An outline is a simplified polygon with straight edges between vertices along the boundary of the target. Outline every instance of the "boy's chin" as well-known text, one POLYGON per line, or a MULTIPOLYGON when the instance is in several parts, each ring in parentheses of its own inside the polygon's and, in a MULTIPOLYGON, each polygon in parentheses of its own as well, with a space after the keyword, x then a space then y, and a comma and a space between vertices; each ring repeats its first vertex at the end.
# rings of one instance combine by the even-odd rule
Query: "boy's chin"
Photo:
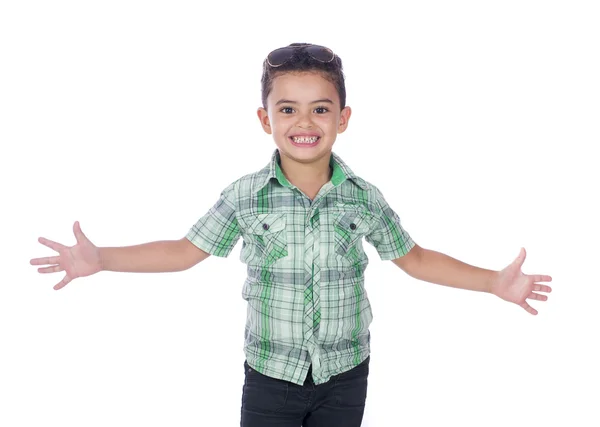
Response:
POLYGON ((280 154, 281 154, 295 161, 302 163, 311 163, 325 156, 330 156, 332 151, 332 147, 327 146, 323 145, 318 145, 314 147, 310 148, 299 148, 293 145, 283 145, 277 144, 280 154))

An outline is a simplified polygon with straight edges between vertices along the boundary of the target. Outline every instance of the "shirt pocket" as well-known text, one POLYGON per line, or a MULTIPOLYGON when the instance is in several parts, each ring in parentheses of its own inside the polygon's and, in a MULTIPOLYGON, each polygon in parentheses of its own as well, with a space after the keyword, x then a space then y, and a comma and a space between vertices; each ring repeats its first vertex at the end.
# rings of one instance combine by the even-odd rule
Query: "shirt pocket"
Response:
POLYGON ((286 228, 286 213, 266 213, 264 214, 255 214, 250 216, 246 220, 249 225, 246 232, 250 239, 250 243, 255 246, 255 251, 260 260, 263 265, 268 266, 272 264, 279 259, 286 257, 288 254, 288 248, 286 228))
POLYGON ((334 239, 335 252, 339 255, 346 257, 348 253, 361 238, 368 234, 372 226, 373 218, 371 214, 358 210, 351 210, 338 213, 334 220, 334 239))

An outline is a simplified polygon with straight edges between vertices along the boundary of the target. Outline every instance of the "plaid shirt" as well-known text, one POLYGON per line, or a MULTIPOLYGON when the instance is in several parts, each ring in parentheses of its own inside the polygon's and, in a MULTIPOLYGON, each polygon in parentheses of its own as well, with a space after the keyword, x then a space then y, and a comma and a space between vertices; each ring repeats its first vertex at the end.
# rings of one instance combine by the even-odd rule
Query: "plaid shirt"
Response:
POLYGON ((242 296, 248 303, 244 350, 248 365, 264 375, 303 385, 311 362, 314 384, 325 383, 333 376, 351 369, 366 359, 370 352, 370 334, 368 328, 372 320, 372 312, 364 285, 364 272, 369 261, 362 247, 362 237, 375 247, 382 260, 391 260, 407 254, 415 243, 401 226, 399 216, 392 210, 376 187, 360 178, 333 152, 330 159, 333 175, 312 201, 286 179, 280 168, 280 155, 276 148, 269 164, 258 172, 241 177, 224 189, 218 201, 190 230, 186 237, 199 248, 215 256, 228 257, 241 235, 244 240, 239 259, 247 265, 247 277, 243 286, 242 296))

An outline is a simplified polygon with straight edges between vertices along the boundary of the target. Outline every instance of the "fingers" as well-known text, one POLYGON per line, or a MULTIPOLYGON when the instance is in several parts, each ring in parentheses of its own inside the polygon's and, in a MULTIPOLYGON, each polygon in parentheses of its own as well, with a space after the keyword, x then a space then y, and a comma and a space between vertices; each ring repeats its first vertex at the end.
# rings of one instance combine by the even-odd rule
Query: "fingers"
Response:
MULTIPOLYGON (((534 292, 531 292, 527 297, 527 299, 531 299, 539 301, 547 301, 548 297, 545 295, 538 294, 534 292)), ((524 302, 520 304, 519 305, 528 312, 533 315, 537 315, 538 313, 539 312, 532 307, 526 302, 524 302)), ((537 287, 544 288, 548 288, 548 287, 541 285, 536 285, 537 287)))
POLYGON ((545 301, 549 298, 545 295, 537 294, 533 292, 526 297, 529 299, 533 299, 543 301, 545 301))
POLYGON ((533 287, 534 292, 535 291, 544 292, 548 292, 548 293, 552 292, 552 288, 548 286, 535 283, 533 287))
POLYGON ((53 287, 53 289, 58 290, 62 288, 68 284, 71 280, 68 276, 69 275, 65 275, 65 276, 58 284, 53 287))
POLYGON ((59 264, 59 261, 60 257, 58 256, 54 256, 52 257, 45 257, 33 259, 30 260, 30 264, 33 265, 48 265, 59 264))
POLYGON ((547 275, 529 275, 533 280, 535 282, 550 282, 552 281, 552 277, 547 275))
POLYGON ((515 263, 520 267, 522 266, 525 260, 527 254, 525 248, 521 248, 521 249, 518 256, 517 257, 514 261, 514 263, 515 263))
POLYGON ((77 241, 79 244, 82 240, 86 240, 87 238, 83 232, 82 231, 80 225, 78 221, 76 221, 73 226, 73 231, 77 241))
POLYGON ((38 240, 38 241, 48 247, 58 252, 59 252, 68 248, 67 247, 61 244, 45 238, 41 236, 38 240))
POLYGON ((519 305, 526 310, 528 312, 533 315, 537 315, 538 314, 537 310, 536 310, 532 307, 526 302, 523 303, 519 305))
POLYGON ((42 268, 38 268, 38 272, 41 273, 50 273, 59 272, 64 270, 61 266, 57 265, 53 265, 55 266, 51 266, 42 268))

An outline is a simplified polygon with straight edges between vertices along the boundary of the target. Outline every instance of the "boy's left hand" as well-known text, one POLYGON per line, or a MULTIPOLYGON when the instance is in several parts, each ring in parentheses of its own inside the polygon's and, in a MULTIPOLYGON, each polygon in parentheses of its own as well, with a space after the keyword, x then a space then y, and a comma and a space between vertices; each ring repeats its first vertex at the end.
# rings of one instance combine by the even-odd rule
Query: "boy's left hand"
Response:
POLYGON ((491 293, 507 301, 518 304, 528 312, 534 315, 539 313, 527 303, 525 299, 533 299, 543 301, 547 301, 547 296, 534 292, 551 292, 552 288, 537 282, 549 282, 553 279, 547 275, 527 275, 522 273, 521 268, 526 257, 526 251, 522 247, 520 254, 512 263, 502 270, 497 273, 496 277, 491 286, 491 293))

